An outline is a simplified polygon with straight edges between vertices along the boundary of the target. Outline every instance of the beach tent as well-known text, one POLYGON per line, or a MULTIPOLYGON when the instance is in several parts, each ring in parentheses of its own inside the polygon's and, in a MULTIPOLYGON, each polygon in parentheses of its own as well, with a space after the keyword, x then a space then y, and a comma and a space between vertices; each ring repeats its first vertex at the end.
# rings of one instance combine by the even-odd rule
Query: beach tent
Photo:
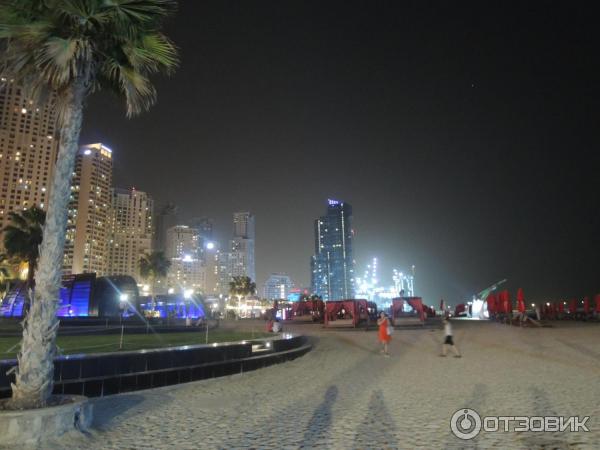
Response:
POLYGON ((391 308, 392 320, 399 317, 403 315, 404 307, 405 302, 409 304, 417 314, 418 317, 421 322, 425 322, 425 314, 421 297, 401 297, 392 299, 392 304, 391 308))
POLYGON ((368 304, 367 300, 359 300, 349 299, 351 300, 327 301, 325 307, 324 322, 326 327, 331 322, 338 320, 339 314, 343 312, 345 316, 350 316, 351 320, 351 325, 355 327, 358 325, 361 320, 368 320, 368 304))
POLYGON ((293 320, 298 317, 310 318, 312 320, 317 320, 323 317, 324 307, 324 301, 317 299, 315 300, 300 301, 292 303, 291 314, 289 319, 293 320))
POLYGON ((517 295, 517 306, 519 313, 525 313, 526 310, 523 290, 522 288, 518 288, 517 295))
POLYGON ((466 305, 463 303, 456 305, 454 315, 457 316, 458 316, 466 311, 466 305))

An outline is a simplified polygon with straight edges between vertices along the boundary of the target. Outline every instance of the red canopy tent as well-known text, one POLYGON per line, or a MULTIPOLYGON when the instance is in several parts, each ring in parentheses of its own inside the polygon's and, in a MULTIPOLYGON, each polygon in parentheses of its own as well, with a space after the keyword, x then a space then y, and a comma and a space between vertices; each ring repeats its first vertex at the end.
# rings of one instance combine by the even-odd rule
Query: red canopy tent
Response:
POLYGON ((456 305, 454 315, 457 316, 458 316, 466 311, 466 305, 463 303, 456 305))
POLYGON ((368 304, 367 300, 360 300, 348 299, 350 300, 327 301, 325 305, 324 322, 326 327, 331 322, 338 320, 338 315, 343 311, 346 315, 350 315, 352 322, 352 326, 356 327, 361 320, 368 320, 368 304))
POLYGON ((297 317, 310 316, 313 320, 317 320, 323 317, 324 307, 324 302, 321 300, 316 299, 316 300, 299 301, 292 304, 292 313, 289 318, 289 319, 293 320, 297 317))
POLYGON ((392 320, 403 315, 404 305, 405 302, 409 304, 417 314, 418 317, 421 322, 425 322, 425 314, 423 305, 421 297, 401 297, 399 298, 394 298, 392 301, 391 314, 392 312, 392 320))
POLYGON ((526 310, 525 301, 523 290, 522 288, 518 288, 517 295, 517 306, 519 313, 525 313, 526 310))

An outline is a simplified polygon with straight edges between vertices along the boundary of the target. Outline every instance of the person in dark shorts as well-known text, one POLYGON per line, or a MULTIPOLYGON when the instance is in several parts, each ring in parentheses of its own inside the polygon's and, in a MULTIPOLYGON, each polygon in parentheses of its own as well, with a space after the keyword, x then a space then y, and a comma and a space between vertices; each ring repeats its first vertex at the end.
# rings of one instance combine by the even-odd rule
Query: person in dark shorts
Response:
POLYGON ((447 353, 447 348, 450 347, 455 357, 460 358, 461 355, 458 349, 455 345, 453 339, 453 335, 452 326, 448 318, 444 318, 442 322, 444 326, 444 342, 442 346, 442 352, 439 356, 446 357, 447 353))

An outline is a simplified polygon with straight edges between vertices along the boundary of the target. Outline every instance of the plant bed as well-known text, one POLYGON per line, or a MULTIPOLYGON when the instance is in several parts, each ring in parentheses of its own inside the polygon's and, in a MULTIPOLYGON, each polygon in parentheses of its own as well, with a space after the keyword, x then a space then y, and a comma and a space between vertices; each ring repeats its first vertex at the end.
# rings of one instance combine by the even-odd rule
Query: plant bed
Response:
POLYGON ((93 407, 86 397, 74 395, 51 396, 48 407, 23 410, 5 409, 9 399, 0 400, 0 443, 9 448, 19 448, 25 445, 36 445, 46 439, 57 437, 71 431, 86 431, 91 425, 93 414, 93 407))

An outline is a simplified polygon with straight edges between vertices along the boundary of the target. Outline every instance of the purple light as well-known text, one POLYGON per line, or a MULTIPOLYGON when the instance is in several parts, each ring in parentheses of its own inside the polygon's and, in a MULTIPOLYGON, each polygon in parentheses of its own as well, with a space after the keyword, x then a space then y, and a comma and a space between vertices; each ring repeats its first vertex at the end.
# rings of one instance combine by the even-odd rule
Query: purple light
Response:
POLYGON ((328 204, 331 206, 339 205, 341 203, 337 200, 331 199, 328 199, 328 204))

